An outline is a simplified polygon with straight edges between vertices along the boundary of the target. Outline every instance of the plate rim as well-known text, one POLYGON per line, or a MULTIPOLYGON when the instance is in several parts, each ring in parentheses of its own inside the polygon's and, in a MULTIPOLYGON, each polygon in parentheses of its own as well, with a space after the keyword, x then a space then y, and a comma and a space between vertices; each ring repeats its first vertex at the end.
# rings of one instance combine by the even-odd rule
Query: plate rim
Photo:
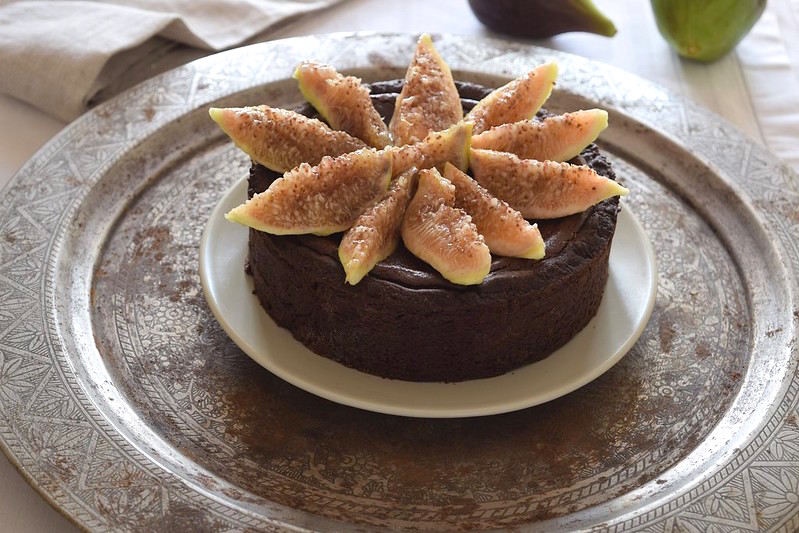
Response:
MULTIPOLYGON (((224 213, 233 203, 233 196, 246 194, 246 178, 242 178, 229 188, 214 207, 202 232, 199 249, 199 274, 205 299, 215 318, 233 342, 249 357, 265 369, 298 388, 339 404, 382 414, 422 418, 456 418, 490 416, 521 410, 551 401, 575 391, 596 379, 609 370, 627 354, 643 332, 651 316, 656 301, 658 274, 653 246, 642 225, 628 205, 622 204, 619 213, 620 224, 630 225, 626 231, 639 237, 640 254, 637 258, 647 270, 645 276, 650 282, 645 292, 636 304, 636 310, 643 301, 643 312, 630 334, 620 345, 614 346, 614 352, 600 359, 599 364, 576 376, 568 376, 572 380, 546 392, 502 402, 494 398, 490 404, 470 407, 447 407, 439 405, 413 407, 396 400, 395 395, 390 398, 370 400, 362 395, 347 394, 346 387, 333 388, 336 383, 326 385, 316 380, 309 384, 305 379, 283 366, 271 355, 259 353, 268 348, 257 345, 257 340, 242 332, 221 309, 223 298, 218 298, 213 288, 219 275, 229 279, 228 272, 214 272, 211 235, 225 224, 233 224, 224 219, 224 213)), ((497 387, 508 382, 520 381, 536 367, 540 368, 542 361, 532 363, 499 376, 456 383, 416 383, 373 376, 331 361, 344 379, 350 375, 355 382, 379 380, 392 391, 401 388, 415 389, 407 391, 422 394, 435 388, 435 392, 449 394, 456 389, 475 389, 475 383, 497 387)), ((289 331, 278 327, 259 303, 263 321, 269 322, 269 327, 289 331)), ((571 340, 566 345, 546 358, 556 360, 573 344, 571 340)), ((296 349, 311 353, 315 358, 326 359, 310 351, 295 339, 291 339, 296 349)), ((596 326, 597 317, 593 317, 581 332, 596 326)), ((250 285, 246 275, 236 272, 234 276, 250 285)), ((600 306, 600 312, 609 313, 605 306, 603 293, 603 302, 600 306)), ((228 231, 247 231, 243 226, 228 231)), ((247 253, 236 246, 236 253, 247 253)))

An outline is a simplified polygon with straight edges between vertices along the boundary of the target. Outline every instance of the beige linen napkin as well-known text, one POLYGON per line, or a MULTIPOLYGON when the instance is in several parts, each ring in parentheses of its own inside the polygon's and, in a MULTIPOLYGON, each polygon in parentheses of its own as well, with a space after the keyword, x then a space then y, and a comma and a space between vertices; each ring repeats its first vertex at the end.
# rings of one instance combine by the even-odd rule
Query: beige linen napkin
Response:
POLYGON ((64 120, 71 120, 86 110, 98 93, 131 72, 133 66, 165 55, 182 47, 184 57, 191 58, 237 45, 263 32, 273 25, 290 17, 329 6, 341 0, 206 0, 10 1, 0 0, 0 91, 18 98, 64 120), (186 47, 192 47, 195 52, 186 54, 186 47))

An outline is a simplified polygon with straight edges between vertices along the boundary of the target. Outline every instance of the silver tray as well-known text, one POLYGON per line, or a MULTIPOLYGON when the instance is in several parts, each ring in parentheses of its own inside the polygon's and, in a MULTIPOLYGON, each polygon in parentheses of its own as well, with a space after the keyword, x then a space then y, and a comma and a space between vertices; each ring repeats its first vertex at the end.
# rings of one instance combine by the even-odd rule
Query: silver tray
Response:
POLYGON ((19 469, 50 502, 78 524, 92 530, 172 531, 306 529, 341 530, 395 528, 662 531, 795 530, 799 525, 799 424, 796 416, 799 235, 797 175, 720 118, 652 84, 615 69, 556 51, 493 40, 438 35, 435 42, 458 78, 496 85, 545 60, 558 60, 562 73, 549 107, 554 112, 599 106, 610 110, 610 125, 601 142, 631 194, 626 201, 640 218, 655 246, 660 278, 655 312, 641 339, 624 360, 591 384, 557 401, 507 415, 457 420, 429 420, 386 416, 337 405, 294 388, 258 367, 225 336, 205 304, 197 272, 198 243, 207 217, 225 189, 246 173, 248 160, 230 146, 207 116, 207 106, 264 103, 290 107, 301 100, 291 73, 298 60, 312 56, 370 80, 402 77, 417 36, 390 34, 343 34, 276 41, 218 54, 154 78, 76 120, 26 164, 0 196, 0 445, 19 469))

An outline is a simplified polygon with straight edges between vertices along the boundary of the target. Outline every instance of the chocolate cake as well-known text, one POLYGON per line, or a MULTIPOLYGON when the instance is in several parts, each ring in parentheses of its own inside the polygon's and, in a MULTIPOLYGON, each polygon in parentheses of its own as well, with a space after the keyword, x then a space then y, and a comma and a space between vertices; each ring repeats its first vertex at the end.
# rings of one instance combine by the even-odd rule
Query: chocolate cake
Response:
MULTIPOLYGON (((249 266, 260 303, 273 319, 314 352, 361 371, 384 377, 413 381, 459 381, 496 376, 544 358, 570 340, 593 318, 600 303, 608 275, 608 260, 619 207, 617 196, 578 214, 554 220, 537 221, 546 243, 546 257, 541 261, 494 256, 489 276, 480 285, 464 286, 452 284, 402 246, 378 265, 357 285, 346 285, 337 250, 342 234, 320 237, 312 235, 277 236, 249 229, 249 266)), ((403 80, 371 84, 372 100, 385 121, 389 119, 403 80)), ((610 165, 592 143, 572 162, 591 166, 599 175, 616 179, 610 165)), ((250 171, 249 196, 264 190, 280 175, 254 163, 250 171)), ((457 83, 465 112, 492 90, 475 85, 457 83)), ((318 118, 312 107, 306 104, 297 111, 318 118)))

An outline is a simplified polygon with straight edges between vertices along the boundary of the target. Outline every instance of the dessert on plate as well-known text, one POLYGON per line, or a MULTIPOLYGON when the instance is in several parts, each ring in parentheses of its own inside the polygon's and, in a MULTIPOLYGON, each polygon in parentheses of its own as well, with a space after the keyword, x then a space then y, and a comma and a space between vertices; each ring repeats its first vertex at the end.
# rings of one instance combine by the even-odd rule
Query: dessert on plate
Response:
POLYGON ((421 37, 404 79, 362 84, 358 78, 340 75, 333 67, 305 61, 294 72, 307 103, 292 111, 261 106, 209 110, 213 119, 252 160, 247 201, 227 214, 228 219, 250 227, 248 265, 260 303, 272 318, 312 351, 350 367, 383 377, 414 381, 460 381, 495 376, 546 357, 577 334, 597 312, 608 276, 608 259, 619 207, 618 197, 627 193, 593 142, 607 125, 607 112, 594 109, 555 116, 541 109, 555 82, 557 67, 549 62, 495 90, 456 80, 426 34, 421 37))

